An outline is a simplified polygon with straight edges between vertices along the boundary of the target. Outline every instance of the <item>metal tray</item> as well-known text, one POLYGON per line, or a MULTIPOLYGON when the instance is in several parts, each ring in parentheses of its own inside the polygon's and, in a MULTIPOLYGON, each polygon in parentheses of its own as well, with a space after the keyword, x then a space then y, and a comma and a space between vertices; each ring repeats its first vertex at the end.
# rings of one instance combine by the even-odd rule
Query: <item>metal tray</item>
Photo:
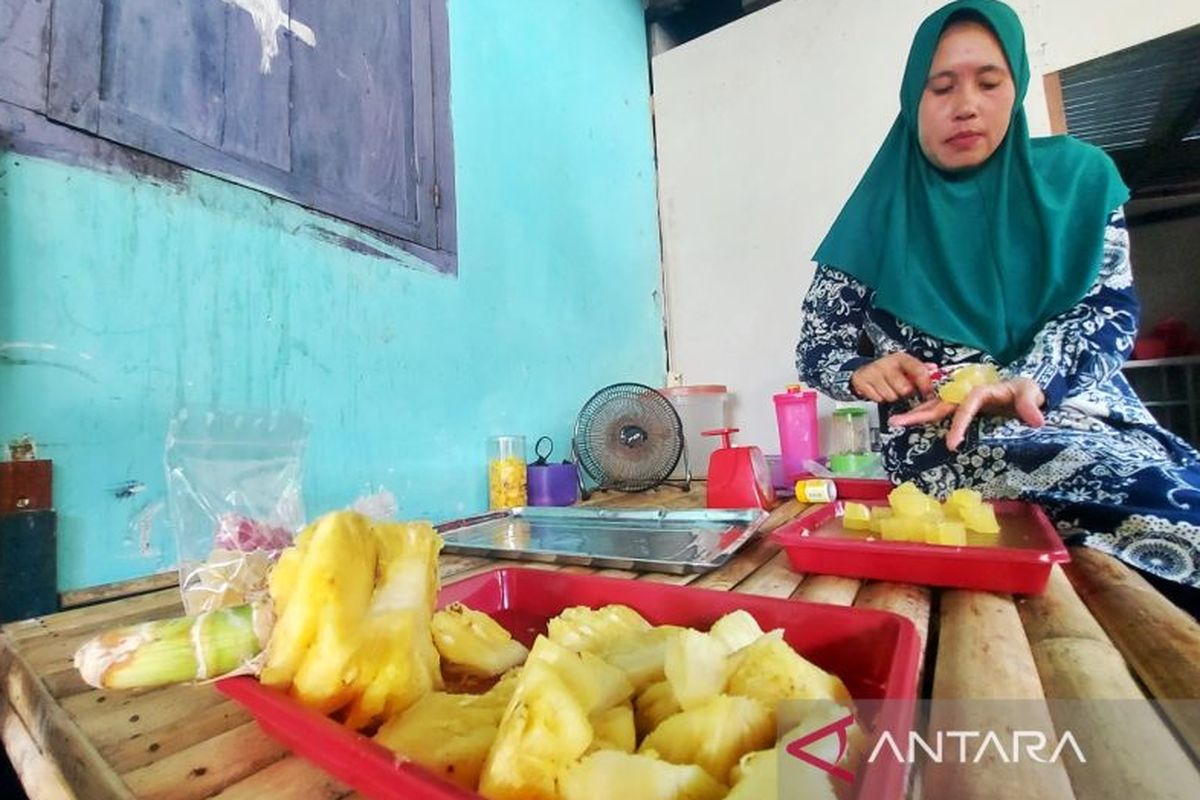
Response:
POLYGON ((768 515, 762 510, 699 509, 695 510, 521 507, 447 522, 437 526, 445 541, 444 552, 458 554, 683 574, 710 570, 723 564, 756 533, 768 515))

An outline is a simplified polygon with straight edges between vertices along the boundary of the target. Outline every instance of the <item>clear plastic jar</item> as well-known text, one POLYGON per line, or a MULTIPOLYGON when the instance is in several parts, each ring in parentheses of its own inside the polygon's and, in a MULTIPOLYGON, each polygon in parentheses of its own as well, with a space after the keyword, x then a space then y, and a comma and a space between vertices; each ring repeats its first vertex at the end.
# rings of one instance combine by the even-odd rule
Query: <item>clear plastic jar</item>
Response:
POLYGON ((527 476, 525 454, 525 437, 518 435, 503 435, 488 438, 488 468, 489 508, 495 510, 524 506, 527 502, 527 476))

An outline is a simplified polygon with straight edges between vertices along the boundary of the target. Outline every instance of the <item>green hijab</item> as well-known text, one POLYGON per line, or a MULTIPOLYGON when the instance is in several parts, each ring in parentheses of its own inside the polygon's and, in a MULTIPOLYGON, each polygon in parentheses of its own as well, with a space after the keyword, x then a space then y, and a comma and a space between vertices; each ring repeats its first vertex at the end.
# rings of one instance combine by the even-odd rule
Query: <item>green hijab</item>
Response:
POLYGON ((1030 77, 1022 27, 1013 9, 996 0, 956 0, 930 15, 918 29, 909 54, 900 93, 901 111, 876 156, 813 258, 847 272, 876 290, 876 304, 905 322, 942 339, 982 349, 1004 365, 1027 351, 1036 333, 1051 318, 1075 306, 1096 280, 1103 256, 1104 232, 1110 213, 1128 198, 1128 191, 1110 158, 1097 148, 1066 136, 1030 139, 1023 102, 1030 77), (937 168, 924 156, 918 141, 918 108, 937 43, 948 22, 963 12, 990 25, 1007 57, 1017 92, 1010 127, 1003 142, 985 163, 965 171, 949 172, 937 168))

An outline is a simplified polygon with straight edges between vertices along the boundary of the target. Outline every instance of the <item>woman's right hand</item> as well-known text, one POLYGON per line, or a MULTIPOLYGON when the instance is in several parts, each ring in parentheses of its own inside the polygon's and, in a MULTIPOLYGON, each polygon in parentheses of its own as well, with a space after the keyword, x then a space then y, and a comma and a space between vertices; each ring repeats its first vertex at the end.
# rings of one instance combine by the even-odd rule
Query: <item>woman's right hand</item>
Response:
POLYGON ((850 382, 851 389, 862 398, 878 403, 890 403, 919 393, 923 397, 929 396, 933 390, 929 367, 923 362, 905 352, 896 352, 878 359, 856 370, 852 375, 850 382))

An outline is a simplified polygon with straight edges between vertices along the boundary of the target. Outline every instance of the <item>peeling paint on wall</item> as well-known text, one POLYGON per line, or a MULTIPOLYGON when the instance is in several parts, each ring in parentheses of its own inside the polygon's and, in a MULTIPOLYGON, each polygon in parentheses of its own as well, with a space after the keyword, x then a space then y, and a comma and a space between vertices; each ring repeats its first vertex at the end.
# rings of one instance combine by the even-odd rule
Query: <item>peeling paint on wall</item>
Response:
POLYGON ((272 61, 279 54, 278 34, 281 29, 289 31, 298 39, 311 47, 317 46, 315 32, 307 25, 291 18, 281 7, 281 0, 224 0, 222 1, 242 9, 250 15, 261 39, 262 55, 260 69, 263 74, 270 73, 272 61))

